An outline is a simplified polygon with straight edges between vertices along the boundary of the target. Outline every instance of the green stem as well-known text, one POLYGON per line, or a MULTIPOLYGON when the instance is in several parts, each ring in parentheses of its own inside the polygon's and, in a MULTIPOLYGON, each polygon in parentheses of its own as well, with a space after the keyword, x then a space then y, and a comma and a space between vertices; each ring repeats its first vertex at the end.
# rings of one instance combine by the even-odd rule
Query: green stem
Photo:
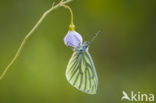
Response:
POLYGON ((61 0, 59 3, 54 6, 53 4, 52 7, 46 11, 45 11, 41 17, 35 25, 25 37, 17 51, 14 57, 4 70, 0 77, 0 80, 2 80, 2 79, 6 74, 10 67, 14 64, 21 52, 26 42, 32 34, 37 28, 41 23, 47 15, 55 9, 64 5, 72 1, 73 0, 65 0, 67 1, 61 0))
POLYGON ((73 20, 73 13, 71 8, 67 5, 63 5, 64 7, 68 9, 71 15, 71 22, 69 26, 69 30, 72 31, 76 30, 75 29, 75 26, 73 20))

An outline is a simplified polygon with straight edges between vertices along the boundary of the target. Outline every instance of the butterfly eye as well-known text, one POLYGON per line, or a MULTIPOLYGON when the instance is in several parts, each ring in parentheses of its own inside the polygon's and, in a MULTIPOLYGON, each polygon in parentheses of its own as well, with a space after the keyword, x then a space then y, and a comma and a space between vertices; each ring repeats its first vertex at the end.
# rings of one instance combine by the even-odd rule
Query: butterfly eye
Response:
POLYGON ((80 34, 75 31, 68 31, 68 32, 65 37, 64 39, 64 43, 66 46, 75 47, 80 46, 78 45, 82 44, 82 38, 80 34))

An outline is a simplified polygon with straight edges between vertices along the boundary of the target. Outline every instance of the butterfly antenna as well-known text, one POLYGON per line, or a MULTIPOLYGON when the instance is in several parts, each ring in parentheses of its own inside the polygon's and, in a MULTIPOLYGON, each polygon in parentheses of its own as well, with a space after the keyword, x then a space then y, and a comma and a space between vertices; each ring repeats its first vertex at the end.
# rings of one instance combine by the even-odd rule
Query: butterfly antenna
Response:
POLYGON ((90 45, 92 43, 101 31, 100 30, 96 33, 95 34, 92 38, 90 42, 90 45))

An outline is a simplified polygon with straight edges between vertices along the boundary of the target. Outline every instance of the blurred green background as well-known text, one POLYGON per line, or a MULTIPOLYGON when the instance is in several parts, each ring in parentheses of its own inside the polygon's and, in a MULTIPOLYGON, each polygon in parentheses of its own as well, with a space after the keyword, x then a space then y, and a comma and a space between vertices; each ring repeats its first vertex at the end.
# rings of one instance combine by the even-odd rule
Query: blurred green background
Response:
MULTIPOLYGON (((99 80, 99 87, 97 95, 88 95, 81 92, 72 87, 67 81, 65 77, 65 71, 68 61, 72 54, 72 50, 64 45, 63 39, 67 32, 70 19, 69 12, 63 8, 56 9, 55 11, 46 17, 46 18, 39 27, 33 34, 25 46, 23 52, 2 81, 0 81, 0 103, 74 103, 121 103, 122 91, 124 90, 128 93, 133 90, 135 92, 139 91, 142 93, 152 93, 156 95, 156 21, 156 0, 75 0, 69 4, 73 10, 74 14, 74 21, 76 26, 76 30, 83 36, 84 41, 90 40, 95 33, 100 30, 102 31, 91 46, 89 50, 93 58, 96 68, 99 80)), ((15 55, 16 51, 24 37, 32 28, 45 10, 49 9, 51 7, 53 0, 0 0, 0 74, 15 55)), ((55 0, 56 3, 59 2, 55 0)))

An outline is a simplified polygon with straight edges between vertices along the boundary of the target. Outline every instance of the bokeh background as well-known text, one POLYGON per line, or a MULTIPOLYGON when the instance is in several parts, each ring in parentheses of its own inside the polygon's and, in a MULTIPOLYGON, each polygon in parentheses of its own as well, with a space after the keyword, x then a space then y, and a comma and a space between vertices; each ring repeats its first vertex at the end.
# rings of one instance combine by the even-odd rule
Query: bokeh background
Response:
MULTIPOLYGON (((66 9, 62 8, 57 9, 49 15, 46 18, 39 27, 33 34, 25 46, 23 52, 2 81, 0 81, 0 103, 74 103, 120 103, 123 89, 129 94, 132 90, 137 93, 139 91, 147 94, 152 93, 156 95, 156 21, 156 0, 75 0, 69 4, 73 10, 74 14, 74 21, 76 26, 76 30, 83 36, 84 41, 90 40, 97 31, 101 30, 100 34, 91 46, 89 50, 94 60, 99 80, 99 87, 97 95, 88 95, 81 92, 72 87, 67 81, 65 77, 65 71, 68 61, 72 54, 72 50, 64 45, 63 39, 67 32, 70 19, 69 13, 66 9)), ((0 74, 15 55, 16 51, 24 37, 32 28, 45 10, 51 7, 53 0, 0 0, 0 74)), ((128 103, 125 99, 124 103, 128 103)), ((55 1, 56 3, 60 1, 55 1)))

